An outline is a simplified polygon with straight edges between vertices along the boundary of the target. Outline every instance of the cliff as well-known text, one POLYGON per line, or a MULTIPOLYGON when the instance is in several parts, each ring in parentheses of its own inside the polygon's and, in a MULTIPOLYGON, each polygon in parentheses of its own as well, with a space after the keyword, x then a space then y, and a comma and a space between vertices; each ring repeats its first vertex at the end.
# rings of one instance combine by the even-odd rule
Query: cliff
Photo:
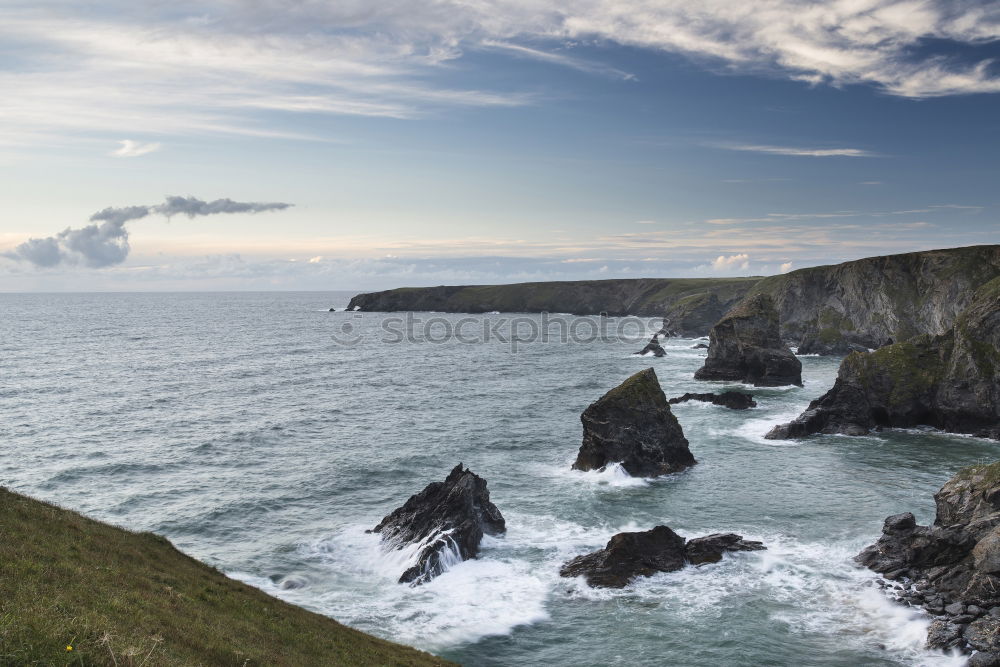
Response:
POLYGON ((616 316, 630 315, 660 317, 673 312, 671 328, 686 327, 686 318, 690 316, 702 335, 731 306, 744 296, 760 277, 742 278, 638 279, 527 283, 504 285, 465 286, 445 286, 418 288, 403 288, 357 295, 350 301, 349 308, 372 312, 427 311, 464 313, 503 312, 536 312, 567 313, 588 315, 603 313, 616 316))
POLYGON ((953 432, 1000 438, 1000 277, 975 290, 973 302, 957 317, 953 327, 939 336, 923 335, 867 353, 852 352, 842 363, 834 387, 823 396, 812 402, 806 412, 789 424, 775 428, 767 437, 774 439, 794 438, 815 433, 864 434, 873 428, 927 425, 953 432))
POLYGON ((477 313, 488 312, 548 312, 557 313, 662 316, 669 320, 664 329, 689 337, 707 335, 709 329, 743 298, 763 293, 772 297, 779 314, 781 338, 799 343, 798 353, 845 354, 857 350, 874 349, 921 334, 939 335, 947 331, 971 301, 973 290, 1000 275, 1000 245, 985 245, 873 257, 838 264, 800 269, 781 276, 743 278, 643 279, 527 283, 506 285, 405 288, 356 295, 348 307, 372 312, 421 311, 477 313))
POLYGON ((941 335, 951 328, 959 314, 969 306, 976 288, 1000 275, 1000 244, 918 252, 868 258, 835 265, 807 268, 763 279, 754 285, 749 294, 769 294, 778 308, 782 338, 799 343, 798 353, 845 354, 853 350, 877 348, 921 334, 941 335))
POLYGON ((85 518, 80 515, 0 488, 0 665, 396 665, 423 666, 452 664, 428 654, 362 633, 326 617, 269 596, 177 551, 165 538, 149 533, 135 533, 85 518))

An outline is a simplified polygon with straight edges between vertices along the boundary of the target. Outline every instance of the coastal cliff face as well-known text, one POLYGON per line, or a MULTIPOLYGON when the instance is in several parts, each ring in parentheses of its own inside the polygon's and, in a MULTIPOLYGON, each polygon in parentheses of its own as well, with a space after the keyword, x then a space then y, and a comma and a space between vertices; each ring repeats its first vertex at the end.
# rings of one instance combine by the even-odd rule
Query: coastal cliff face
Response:
POLYGON ((356 295, 347 308, 371 312, 426 311, 469 313, 499 312, 542 312, 582 314, 586 315, 604 313, 615 316, 632 315, 658 317, 671 312, 676 320, 670 326, 680 333, 686 332, 690 335, 704 335, 724 311, 741 299, 760 278, 697 278, 693 279, 639 279, 526 283, 507 285, 465 286, 444 286, 420 288, 404 288, 356 295))
POLYGON ((782 338, 799 342, 798 353, 844 354, 857 350, 874 349, 922 334, 941 335, 951 328, 959 314, 969 306, 976 288, 1000 275, 1000 244, 918 252, 870 258, 834 265, 809 268, 763 279, 752 288, 750 295, 769 294, 778 309, 782 338))
POLYGON ((834 388, 811 403, 806 412, 789 424, 777 427, 766 437, 776 439, 800 437, 814 433, 864 434, 873 428, 927 425, 953 432, 1000 438, 1000 277, 975 290, 973 302, 957 319, 950 331, 938 336, 924 335, 868 353, 853 353, 842 362, 834 388))
POLYGON ((739 381, 761 386, 802 385, 801 374, 801 363, 782 342, 779 333, 778 316, 771 298, 765 294, 758 294, 741 302, 713 327, 710 333, 709 351, 704 366, 695 373, 695 379, 706 380, 739 381))
POLYGON ((939 335, 950 329, 959 314, 970 304, 974 289, 1000 275, 1000 244, 873 257, 834 265, 807 268, 765 278, 642 279, 527 283, 507 285, 404 288, 356 295, 348 308, 372 312, 419 311, 478 313, 494 311, 655 316, 665 317, 664 329, 686 337, 702 336, 743 298, 765 293, 773 299, 779 315, 781 339, 798 343, 798 353, 841 354, 878 348, 922 334, 939 335))

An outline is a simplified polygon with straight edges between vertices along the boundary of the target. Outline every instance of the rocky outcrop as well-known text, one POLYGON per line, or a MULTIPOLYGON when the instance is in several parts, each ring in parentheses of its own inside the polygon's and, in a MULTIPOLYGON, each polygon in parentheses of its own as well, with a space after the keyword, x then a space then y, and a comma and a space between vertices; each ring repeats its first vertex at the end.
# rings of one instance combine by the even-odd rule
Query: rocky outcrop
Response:
POLYGON ((931 647, 981 651, 987 654, 977 659, 981 664, 990 664, 987 660, 1000 660, 1000 463, 965 468, 948 481, 935 496, 936 516, 933 526, 919 526, 911 513, 890 516, 885 521, 882 535, 875 544, 865 549, 855 558, 860 564, 882 574, 887 580, 899 582, 886 588, 902 603, 922 607, 929 613, 938 617, 929 629, 928 642, 931 647))
POLYGON ((765 294, 742 301, 711 329, 709 350, 704 366, 695 373, 695 378, 701 380, 721 380, 738 381, 760 386, 802 385, 801 374, 801 363, 782 342, 779 334, 778 315, 771 298, 765 294))
POLYGON ((648 344, 640 351, 634 354, 638 356, 644 356, 651 355, 657 357, 663 357, 668 355, 659 342, 658 334, 654 334, 654 335, 648 344))
POLYGON ((678 397, 670 398, 668 402, 673 405, 691 400, 706 402, 737 410, 741 410, 758 406, 751 394, 742 392, 728 391, 720 394, 710 393, 686 393, 678 397))
POLYGON ((653 368, 649 368, 635 374, 592 404, 582 413, 583 441, 573 468, 584 471, 604 469, 610 463, 620 463, 628 474, 637 477, 651 477, 680 471, 696 463, 680 425, 671 411, 653 368))
MULTIPOLYGON (((630 315, 661 317, 687 298, 713 294, 723 312, 742 298, 760 278, 632 279, 548 282, 477 286, 444 286, 420 288, 405 288, 355 295, 347 310, 359 309, 365 311, 427 311, 473 313, 499 312, 564 313, 591 315, 605 313, 614 316, 630 315)), ((679 314, 674 330, 680 325, 687 335, 705 335, 718 317, 679 314), (693 324, 696 317, 701 317, 700 329, 693 324)), ((685 302, 680 308, 701 312, 691 303, 685 302)))
POLYGON ((1000 275, 1000 244, 918 252, 868 258, 835 265, 807 268, 763 279, 749 293, 771 295, 779 314, 782 338, 799 342, 798 353, 842 354, 878 348, 922 334, 941 335, 952 327, 960 313, 968 307, 977 288, 1000 275))
POLYGON ((804 413, 791 423, 776 427, 766 437, 774 439, 796 438, 815 433, 861 435, 878 428, 926 425, 957 433, 965 433, 1000 439, 1000 277, 978 288, 973 302, 957 319, 952 330, 938 336, 920 336, 867 353, 853 353, 842 361, 834 387, 823 396, 812 402, 804 413))
POLYGON ((763 550, 764 546, 759 542, 745 541, 741 536, 733 534, 717 534, 687 541, 668 527, 661 525, 648 531, 619 533, 612 537, 603 549, 577 557, 564 564, 560 570, 560 575, 564 577, 584 576, 590 586, 598 587, 621 588, 637 577, 679 570, 689 563, 695 565, 718 562, 726 552, 763 550))
POLYGON ((757 551, 766 549, 762 543, 757 541, 744 540, 741 535, 730 533, 723 534, 713 534, 699 538, 695 538, 688 541, 685 547, 685 554, 688 561, 694 565, 720 562, 725 553, 741 551, 757 551))
POLYGON ((388 515, 370 532, 380 533, 384 546, 394 549, 403 549, 417 544, 415 563, 401 574, 398 582, 416 584, 423 583, 442 573, 451 562, 476 558, 483 534, 496 535, 505 533, 505 519, 490 499, 486 481, 460 464, 454 468, 443 482, 433 482, 422 491, 408 499, 405 504, 388 515))

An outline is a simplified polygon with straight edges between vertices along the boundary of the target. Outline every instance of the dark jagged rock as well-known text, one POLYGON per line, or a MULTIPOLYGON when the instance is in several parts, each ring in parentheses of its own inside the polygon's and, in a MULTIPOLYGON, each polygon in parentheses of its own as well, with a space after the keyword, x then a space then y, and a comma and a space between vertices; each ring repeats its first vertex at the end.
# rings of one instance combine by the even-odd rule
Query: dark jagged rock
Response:
POLYGON ((654 334, 654 335, 648 344, 639 352, 634 354, 638 356, 644 356, 650 354, 656 357, 663 357, 668 355, 659 342, 659 334, 654 334))
POLYGON ((572 467, 579 470, 600 470, 612 463, 620 463, 629 475, 640 477, 651 477, 680 471, 696 463, 680 425, 672 413, 653 369, 649 368, 635 374, 588 407, 581 415, 584 433, 578 456, 572 467))
POLYGON ((704 343, 698 343, 692 346, 691 345, 691 349, 709 349, 709 345, 704 343))
POLYGON ((687 541, 668 527, 661 525, 648 531, 620 533, 612 537, 603 549, 577 557, 564 564, 559 573, 564 577, 584 576, 589 586, 621 588, 638 576, 649 576, 659 572, 669 572, 679 570, 687 564, 717 563, 725 552, 759 550, 765 549, 761 543, 743 540, 741 536, 733 534, 716 534, 687 541))
POLYGON ((1000 653, 980 652, 971 656, 967 664, 967 667, 1000 667, 1000 653))
POLYGON ((791 423, 774 428, 766 437, 773 439, 797 438, 816 433, 863 435, 876 428, 926 425, 949 431, 1000 439, 1000 281, 999 277, 978 289, 974 302, 958 318, 952 330, 940 336, 921 336, 868 353, 853 353, 842 361, 834 387, 823 396, 811 403, 806 411, 791 423))
POLYGON ((405 504, 385 517, 371 532, 380 533, 384 544, 400 549, 413 544, 422 544, 415 564, 401 574, 400 583, 421 584, 442 573, 448 560, 456 555, 462 560, 476 557, 483 534, 496 535, 505 533, 505 521, 497 507, 490 502, 486 481, 459 464, 450 473, 444 482, 433 482, 419 493, 409 498, 405 504))
POLYGON ((766 295, 758 295, 744 301, 728 313, 711 329, 709 351, 704 366, 695 373, 695 378, 701 380, 721 380, 738 381, 763 386, 802 385, 801 374, 801 363, 782 341, 779 334, 778 315, 771 298, 766 295))
POLYGON ((694 565, 720 562, 724 553, 742 551, 757 551, 766 549, 762 542, 745 540, 741 535, 729 533, 727 534, 714 534, 689 540, 685 547, 686 556, 689 562, 694 565))
POLYGON ((658 572, 668 572, 681 569, 686 564, 685 549, 685 539, 667 527, 660 525, 648 531, 619 533, 611 538, 604 549, 574 558, 560 568, 560 575, 564 577, 584 576, 590 586, 621 588, 637 576, 649 576, 658 572))
POLYGON ((668 402, 671 404, 676 404, 692 400, 708 402, 732 409, 740 410, 758 406, 751 394, 742 392, 728 391, 720 394, 710 393, 686 393, 678 397, 670 398, 668 402))
POLYGON ((858 555, 856 561, 888 578, 902 582, 900 599, 923 606, 928 612, 941 617, 931 626, 927 644, 934 648, 973 649, 987 653, 1000 653, 1000 463, 965 468, 949 480, 934 497, 937 509, 933 526, 919 526, 911 513, 896 514, 885 519, 882 536, 858 555))

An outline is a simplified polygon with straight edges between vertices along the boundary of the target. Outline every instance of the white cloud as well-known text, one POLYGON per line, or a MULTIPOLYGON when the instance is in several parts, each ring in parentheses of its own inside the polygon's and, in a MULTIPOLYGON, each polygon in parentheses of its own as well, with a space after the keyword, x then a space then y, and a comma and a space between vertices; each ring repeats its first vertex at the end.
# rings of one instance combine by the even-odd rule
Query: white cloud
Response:
POLYGON ((728 256, 720 255, 710 264, 713 270, 720 272, 735 270, 748 270, 750 265, 750 256, 746 252, 728 256))
POLYGON ((130 140, 122 140, 119 142, 122 146, 108 154, 114 157, 137 157, 157 151, 161 148, 161 144, 156 142, 148 143, 142 143, 130 140))
POLYGON ((715 147, 736 151, 755 152, 759 153, 801 157, 872 157, 876 155, 863 149, 851 148, 811 148, 748 144, 714 144, 715 147))
POLYGON ((793 262, 789 261, 781 264, 779 268, 781 274, 785 274, 792 270, 793 266, 793 262))

